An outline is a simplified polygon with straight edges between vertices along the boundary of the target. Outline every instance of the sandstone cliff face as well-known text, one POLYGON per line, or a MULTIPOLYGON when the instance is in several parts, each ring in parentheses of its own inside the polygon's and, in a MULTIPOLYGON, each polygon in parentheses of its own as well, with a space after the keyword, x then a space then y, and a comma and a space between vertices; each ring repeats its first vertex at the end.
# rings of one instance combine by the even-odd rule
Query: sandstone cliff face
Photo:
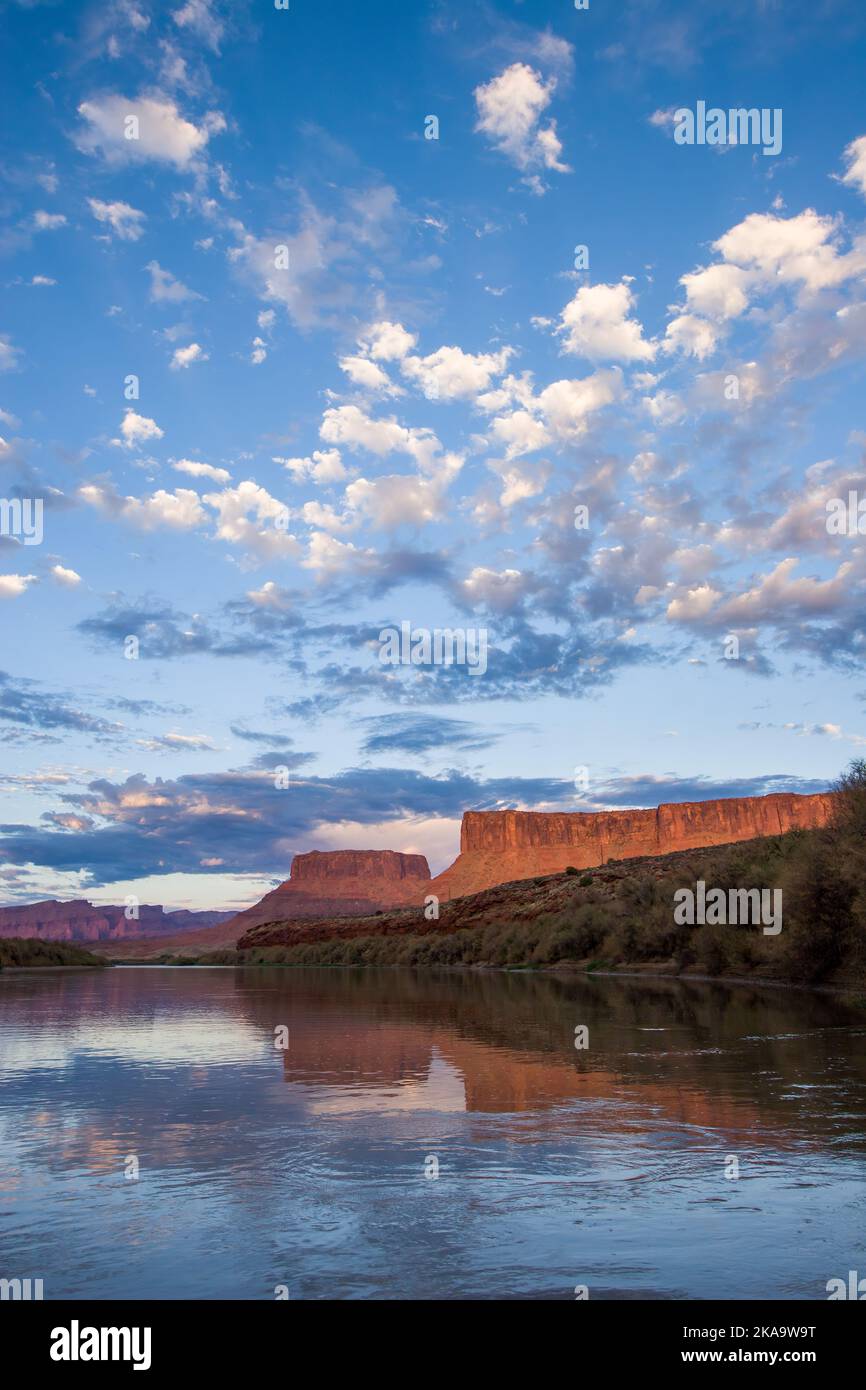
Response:
POLYGON ((123 941, 212 927, 232 914, 219 912, 166 912, 162 906, 140 905, 138 919, 127 919, 124 907, 114 905, 98 907, 85 900, 47 900, 33 904, 0 907, 0 938, 20 937, 69 942, 123 941))
POLYGON ((566 867, 592 868, 610 859, 631 858, 732 842, 825 825, 831 813, 832 795, 774 794, 762 797, 720 799, 701 802, 664 804, 655 809, 592 813, 541 813, 514 811, 467 812, 462 821, 460 854, 454 864, 434 879, 427 890, 443 900, 483 890, 504 882, 563 871, 566 867))
POLYGON ((365 851, 345 850, 328 852, 314 851, 296 855, 292 864, 288 884, 326 884, 337 895, 341 895, 341 885, 351 885, 353 881, 365 881, 376 888, 381 882, 396 883, 430 880, 429 864, 424 856, 385 850, 369 850, 365 851))
POLYGON ((378 850, 318 852, 317 851, 296 855, 292 864, 290 878, 252 907, 238 914, 224 925, 226 935, 238 935, 254 926, 273 921, 369 914, 386 908, 421 904, 432 880, 425 856, 378 850))

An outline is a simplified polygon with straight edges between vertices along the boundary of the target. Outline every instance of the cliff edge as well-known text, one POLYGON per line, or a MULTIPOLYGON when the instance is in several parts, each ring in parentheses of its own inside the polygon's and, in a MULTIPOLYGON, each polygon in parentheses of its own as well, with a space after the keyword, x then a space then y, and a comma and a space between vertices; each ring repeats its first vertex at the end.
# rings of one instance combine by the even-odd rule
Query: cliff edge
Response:
POLYGON ((431 881, 428 890, 442 901, 487 889, 504 882, 564 871, 569 865, 579 869, 596 867, 611 859, 625 859, 657 855, 823 826, 828 822, 834 800, 830 793, 803 795, 780 793, 764 796, 663 804, 651 809, 604 812, 544 813, 511 810, 466 812, 462 820, 460 851, 455 863, 431 881))

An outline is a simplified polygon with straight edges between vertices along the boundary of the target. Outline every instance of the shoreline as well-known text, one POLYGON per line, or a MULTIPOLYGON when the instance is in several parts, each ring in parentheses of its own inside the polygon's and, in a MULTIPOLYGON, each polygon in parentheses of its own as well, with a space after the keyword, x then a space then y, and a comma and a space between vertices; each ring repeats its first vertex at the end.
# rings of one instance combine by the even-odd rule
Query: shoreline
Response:
MULTIPOLYGON (((404 970, 423 972, 443 971, 450 973, 497 973, 614 978, 648 981, 662 980, 666 981, 776 989, 811 994, 847 996, 866 1005, 866 987, 853 982, 849 984, 812 985, 792 980, 740 975, 711 975, 704 972, 677 971, 657 968, 650 962, 647 969, 624 968, 590 969, 578 964, 558 963, 553 965, 507 966, 480 963, 464 964, 408 964, 404 962, 363 964, 291 964, 276 962, 210 962, 203 960, 185 962, 135 961, 107 961, 108 968, 184 970, 204 969, 233 970, 242 969, 295 971, 404 970)), ((52 967, 62 969, 89 969, 94 967, 76 966, 72 967, 52 967)), ((15 967, 22 970, 40 967, 15 967)))
POLYGON ((41 965, 37 964, 21 965, 0 965, 0 977, 6 973, 28 973, 37 972, 41 974, 49 972, 56 972, 102 970, 111 967, 114 963, 109 961, 101 964, 80 963, 76 964, 51 964, 41 965))

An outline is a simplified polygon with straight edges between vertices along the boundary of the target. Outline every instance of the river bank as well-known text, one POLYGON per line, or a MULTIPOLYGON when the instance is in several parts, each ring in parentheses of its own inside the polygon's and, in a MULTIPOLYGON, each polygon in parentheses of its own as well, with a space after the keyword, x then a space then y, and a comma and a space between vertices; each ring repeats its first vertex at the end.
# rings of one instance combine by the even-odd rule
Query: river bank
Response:
POLYGON ((109 964, 105 957, 97 955, 78 946, 67 943, 40 940, 35 938, 1 938, 0 943, 0 970, 46 968, 61 969, 103 968, 109 964))
POLYGON ((237 946, 204 954, 193 951, 153 952, 152 963, 249 965, 299 967, 393 966, 572 970, 583 973, 635 973, 866 990, 866 949, 857 903, 856 858, 851 870, 850 901, 838 890, 843 856, 830 831, 798 831, 713 849, 614 863, 588 873, 572 871, 507 884, 438 905, 438 915, 428 920, 423 909, 402 909, 369 917, 266 924, 244 934, 237 946), (712 892, 773 895, 780 916, 769 926, 763 921, 678 920, 677 897, 698 885, 708 900, 712 892), (813 867, 830 856, 835 866, 824 889, 813 867))

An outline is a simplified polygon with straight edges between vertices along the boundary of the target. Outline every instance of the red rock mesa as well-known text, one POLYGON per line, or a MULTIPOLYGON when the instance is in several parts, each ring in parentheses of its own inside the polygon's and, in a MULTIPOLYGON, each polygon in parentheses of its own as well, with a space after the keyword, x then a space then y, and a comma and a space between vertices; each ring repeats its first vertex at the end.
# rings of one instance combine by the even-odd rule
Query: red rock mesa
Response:
POLYGON ((259 903, 240 913, 225 924, 226 935, 234 937, 254 926, 273 921, 346 915, 362 915, 383 909, 421 904, 430 887, 430 870, 425 856, 385 850, 345 850, 297 854, 292 862, 290 878, 264 897, 259 903))
POLYGON ((624 859, 746 840, 800 828, 814 828, 827 824, 833 801, 832 795, 771 794, 766 796, 665 804, 653 809, 590 813, 542 813, 515 811, 466 812, 462 820, 460 853, 452 866, 432 880, 427 891, 444 900, 487 889, 503 882, 564 871, 567 867, 588 868, 605 863, 609 858, 624 859))

